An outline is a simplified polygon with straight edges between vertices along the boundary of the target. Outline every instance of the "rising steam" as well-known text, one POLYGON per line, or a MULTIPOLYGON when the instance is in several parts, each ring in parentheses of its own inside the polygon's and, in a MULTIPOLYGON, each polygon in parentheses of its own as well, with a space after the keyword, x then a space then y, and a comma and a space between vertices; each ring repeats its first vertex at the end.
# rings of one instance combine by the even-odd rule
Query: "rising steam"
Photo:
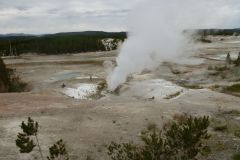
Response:
POLYGON ((194 45, 190 43, 187 36, 182 33, 186 29, 215 28, 237 27, 233 24, 239 22, 238 16, 240 12, 237 5, 236 0, 203 0, 199 1, 193 0, 145 0, 133 9, 128 18, 128 38, 124 43, 117 58, 117 66, 112 71, 107 78, 109 90, 114 90, 121 84, 125 82, 128 76, 134 73, 140 73, 145 69, 153 70, 155 68, 163 61, 175 61, 184 54, 187 54, 189 49, 193 49, 194 45))

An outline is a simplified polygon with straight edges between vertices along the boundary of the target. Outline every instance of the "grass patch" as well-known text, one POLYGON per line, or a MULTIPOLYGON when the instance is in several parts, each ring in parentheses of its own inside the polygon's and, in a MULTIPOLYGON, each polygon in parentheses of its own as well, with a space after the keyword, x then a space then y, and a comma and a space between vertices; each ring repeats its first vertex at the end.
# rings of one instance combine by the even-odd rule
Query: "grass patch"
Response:
POLYGON ((216 76, 220 75, 220 72, 218 71, 212 71, 208 73, 210 76, 216 76))
POLYGON ((234 135, 239 138, 240 138, 240 130, 236 130, 235 132, 234 130, 234 135))
POLYGON ((221 88, 221 86, 216 84, 217 85, 214 85, 210 87, 209 88, 213 90, 215 90, 221 88))
POLYGON ((178 91, 180 92, 177 92, 173 94, 169 95, 163 99, 172 99, 180 95, 183 91, 178 91))
POLYGON ((240 92, 240 84, 234 84, 234 85, 226 87, 224 90, 225 91, 236 92, 240 92))
POLYGON ((190 89, 203 89, 203 87, 199 85, 195 84, 190 85, 186 84, 181 85, 182 87, 190 89))
POLYGON ((28 87, 27 83, 26 83, 22 81, 21 80, 19 77, 15 79, 12 79, 12 80, 9 86, 9 92, 22 92, 26 91, 27 85, 28 87))
POLYGON ((149 131, 154 130, 157 128, 157 124, 152 122, 150 122, 147 124, 147 128, 149 131))
POLYGON ((234 154, 232 158, 234 160, 240 160, 240 153, 236 153, 238 154, 234 154))
POLYGON ((214 70, 221 72, 228 70, 229 70, 229 68, 225 66, 215 66, 214 70))
POLYGON ((214 67, 212 66, 208 66, 208 70, 214 70, 214 67))
POLYGON ((224 111, 222 114, 234 116, 239 116, 240 115, 240 111, 236 110, 232 110, 228 111, 224 111))
POLYGON ((227 131, 228 129, 227 125, 226 124, 215 126, 213 127, 214 131, 223 132, 227 131))
POLYGON ((206 43, 212 43, 212 41, 208 39, 202 38, 196 40, 199 42, 206 43))
POLYGON ((172 68, 171 72, 174 74, 178 74, 177 75, 182 73, 180 71, 175 69, 174 71, 172 68))

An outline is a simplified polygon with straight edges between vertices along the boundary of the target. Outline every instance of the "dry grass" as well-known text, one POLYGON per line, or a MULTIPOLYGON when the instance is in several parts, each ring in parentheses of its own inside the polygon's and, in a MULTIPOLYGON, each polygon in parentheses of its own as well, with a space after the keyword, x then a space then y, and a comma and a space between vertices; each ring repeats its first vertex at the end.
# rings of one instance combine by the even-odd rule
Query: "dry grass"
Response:
POLYGON ((180 86, 182 86, 182 87, 190 89, 203 89, 203 87, 197 84, 184 84, 180 86))

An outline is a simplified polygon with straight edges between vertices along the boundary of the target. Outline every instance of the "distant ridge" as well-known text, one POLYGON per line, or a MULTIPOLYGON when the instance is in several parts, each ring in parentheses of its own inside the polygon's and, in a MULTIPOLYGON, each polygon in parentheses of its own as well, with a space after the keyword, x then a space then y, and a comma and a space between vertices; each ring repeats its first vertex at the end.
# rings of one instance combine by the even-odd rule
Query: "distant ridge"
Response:
MULTIPOLYGON (((85 31, 83 32, 66 32, 50 34, 45 34, 37 35, 20 33, 0 34, 0 55, 6 56, 11 54, 18 55, 25 53, 54 54, 77 53, 84 52, 107 51, 111 48, 110 50, 116 49, 119 43, 124 41, 127 37, 127 32, 115 32, 93 31, 85 31)), ((240 28, 236 28, 234 29, 205 29, 189 30, 185 30, 186 32, 193 31, 202 36, 211 35, 236 36, 240 36, 240 28)))
POLYGON ((35 36, 33 34, 29 34, 19 33, 10 33, 8 34, 0 34, 0 37, 15 37, 28 36, 35 36))
MULTIPOLYGON (((127 34, 127 32, 113 32, 95 31, 84 31, 80 32, 63 32, 47 34, 30 34, 20 33, 16 33, 0 34, 0 38, 10 38, 10 39, 14 37, 44 37, 61 36, 71 36, 75 35, 84 36, 113 36, 117 34, 121 34, 126 36, 127 34)), ((230 35, 235 33, 239 33, 240 35, 240 28, 226 29, 222 29, 213 28, 209 29, 194 29, 200 33, 203 33, 213 35, 230 35)))
POLYGON ((8 38, 15 37, 41 37, 62 36, 70 36, 74 35, 91 36, 101 36, 112 35, 121 34, 126 35, 126 32, 112 32, 96 31, 83 31, 81 32, 63 32, 47 34, 33 34, 17 33, 12 33, 4 34, 0 34, 0 37, 6 38, 10 37, 8 38))

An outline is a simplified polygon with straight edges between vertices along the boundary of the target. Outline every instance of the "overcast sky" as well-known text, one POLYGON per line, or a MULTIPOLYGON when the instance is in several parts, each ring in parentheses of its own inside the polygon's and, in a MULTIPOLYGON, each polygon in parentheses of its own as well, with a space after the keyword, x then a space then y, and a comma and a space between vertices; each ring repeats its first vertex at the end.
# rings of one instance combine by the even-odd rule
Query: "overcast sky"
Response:
MULTIPOLYGON (((128 14, 139 2, 144 0, 0 0, 0 34, 13 33, 28 33, 32 34, 53 33, 61 32, 84 31, 94 30, 111 31, 127 31, 126 20, 128 14)), ((229 23, 228 25, 232 27, 240 27, 240 18, 235 18, 240 16, 240 0, 215 0, 215 2, 222 4, 223 9, 222 14, 230 15, 234 20, 234 25, 229 23), (238 19, 237 21, 234 19, 238 19)))
POLYGON ((112 31, 125 31, 126 29, 125 20, 128 13, 139 0, 0 0, 0 34, 11 33, 32 33, 36 34, 75 31, 97 30, 112 31))

